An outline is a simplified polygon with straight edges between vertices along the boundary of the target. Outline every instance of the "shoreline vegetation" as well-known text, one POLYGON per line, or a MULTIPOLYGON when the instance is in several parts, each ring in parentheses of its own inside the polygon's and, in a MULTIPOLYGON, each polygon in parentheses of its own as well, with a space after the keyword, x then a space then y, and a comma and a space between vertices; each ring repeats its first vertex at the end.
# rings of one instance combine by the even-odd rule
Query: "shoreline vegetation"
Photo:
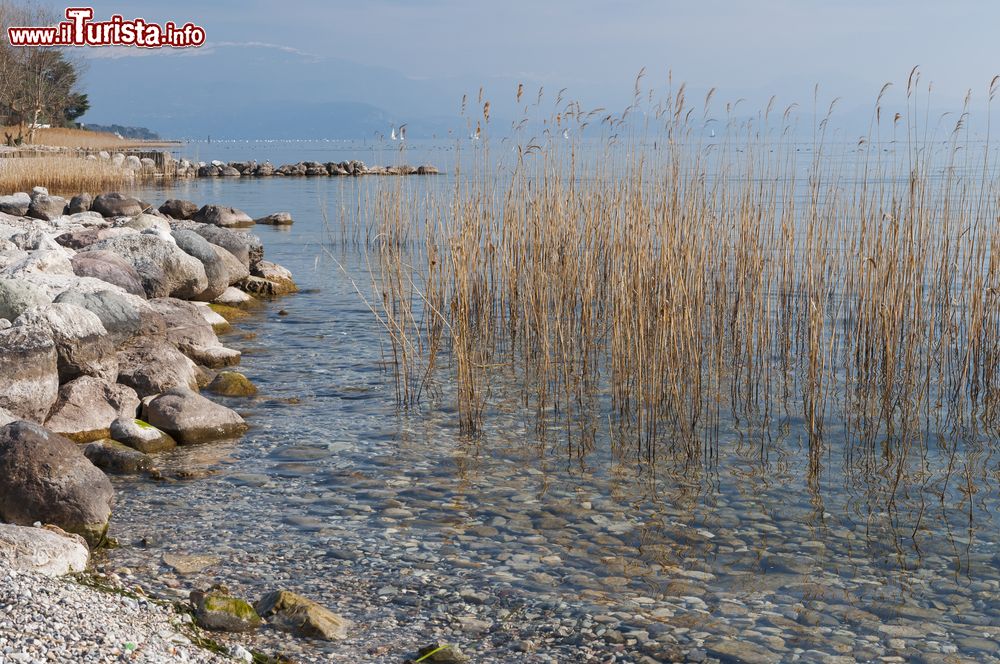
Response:
MULTIPOLYGON (((981 437, 996 429, 1000 390, 1000 263, 996 260, 999 175, 989 139, 974 142, 968 131, 969 101, 956 117, 928 127, 921 110, 928 95, 915 68, 905 85, 905 109, 898 113, 885 107, 886 84, 872 110, 870 132, 845 149, 830 147, 832 104, 808 120, 814 139, 803 144, 789 139, 799 127, 797 107, 768 107, 749 119, 735 115, 731 104, 717 117, 713 92, 693 103, 682 84, 659 96, 635 80, 635 103, 618 115, 559 98, 541 136, 518 128, 544 112, 539 102, 524 102, 526 115, 498 156, 489 142, 490 103, 481 93, 468 118, 483 146, 458 164, 452 189, 441 194, 387 182, 359 203, 355 224, 377 254, 368 301, 383 328, 400 404, 411 406, 435 391, 436 381, 455 380, 458 424, 474 437, 491 411, 519 401, 536 413, 538 430, 552 427, 584 452, 596 438, 610 440, 616 459, 655 471, 658 461, 714 459, 723 422, 746 422, 765 455, 769 439, 792 423, 806 435, 817 475, 829 435, 848 438, 849 470, 889 469, 877 481, 879 499, 889 504, 905 486, 911 462, 929 446, 981 445, 981 437), (590 124, 603 136, 595 149, 584 151, 575 139, 590 124)), ((986 116, 999 84, 996 78, 989 85, 986 116)))

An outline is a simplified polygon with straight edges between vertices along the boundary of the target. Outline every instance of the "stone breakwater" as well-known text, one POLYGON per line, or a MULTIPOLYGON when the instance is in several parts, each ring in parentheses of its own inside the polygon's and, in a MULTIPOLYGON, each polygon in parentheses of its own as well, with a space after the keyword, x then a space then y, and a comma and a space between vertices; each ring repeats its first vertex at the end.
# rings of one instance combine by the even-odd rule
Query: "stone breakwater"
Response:
POLYGON ((400 165, 390 166, 366 165, 363 161, 355 160, 336 162, 305 161, 275 166, 270 161, 258 162, 254 160, 226 162, 215 160, 209 162, 199 161, 195 162, 185 159, 176 160, 170 153, 157 151, 131 154, 102 152, 86 155, 85 159, 107 161, 142 175, 155 175, 182 178, 209 177, 353 177, 369 175, 395 176, 418 175, 436 175, 441 172, 433 165, 400 165))
MULTIPOLYGON (((158 207, 120 193, 80 194, 67 201, 40 188, 0 198, 0 561, 5 569, 48 578, 87 569, 91 550, 105 545, 116 498, 107 473, 146 474, 151 480, 168 479, 157 468, 156 454, 175 446, 241 437, 249 426, 238 413, 201 395, 201 389, 229 396, 252 395, 255 387, 232 367, 240 362, 240 352, 223 345, 216 334, 230 326, 224 314, 237 318, 256 299, 296 292, 291 273, 266 259, 259 238, 241 229, 255 223, 248 214, 233 208, 170 199, 158 207)), ((191 610, 200 626, 213 629, 248 629, 261 623, 256 611, 272 617, 270 623, 338 639, 349 623, 302 597, 263 598, 256 608, 216 587, 192 597, 191 610)), ((17 584, 30 583, 21 577, 0 578, 10 620, 0 619, 0 661, 21 651, 29 662, 39 651, 4 632, 37 608, 19 605, 17 584)), ((79 593, 57 585, 45 589, 58 602, 85 602, 79 593)), ((177 644, 172 635, 145 635, 165 658, 177 644)), ((263 217, 259 223, 286 224, 292 221, 287 212, 263 217)), ((50 633, 38 643, 57 643, 50 633)))
POLYGON ((193 163, 182 159, 177 165, 176 171, 177 177, 272 177, 317 176, 322 177, 339 176, 386 175, 435 175, 440 173, 436 167, 429 165, 411 166, 407 165, 389 166, 367 166, 361 161, 323 162, 307 161, 275 166, 267 161, 260 163, 253 161, 231 162, 227 163, 217 160, 209 163, 201 162, 193 163))

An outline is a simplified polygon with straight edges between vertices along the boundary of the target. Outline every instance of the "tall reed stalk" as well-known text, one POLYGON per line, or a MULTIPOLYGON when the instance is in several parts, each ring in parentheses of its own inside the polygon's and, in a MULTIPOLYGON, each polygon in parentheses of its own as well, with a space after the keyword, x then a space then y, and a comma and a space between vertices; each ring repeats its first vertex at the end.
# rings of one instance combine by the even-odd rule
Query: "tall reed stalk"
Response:
MULTIPOLYGON (((994 427, 997 415, 1000 348, 1000 264, 996 174, 987 141, 974 141, 966 125, 969 101, 950 131, 929 126, 918 98, 919 71, 907 83, 905 112, 890 114, 883 109, 888 84, 877 99, 868 134, 847 146, 830 138, 833 105, 804 128, 794 105, 779 114, 773 104, 749 121, 729 106, 719 122, 712 115, 712 93, 697 107, 689 103, 683 84, 658 100, 636 83, 636 101, 619 116, 557 99, 554 113, 534 137, 528 119, 514 126, 512 139, 490 144, 489 102, 480 94, 471 147, 465 145, 449 191, 426 190, 391 179, 357 206, 358 222, 376 239, 373 279, 402 403, 415 404, 429 382, 452 385, 462 430, 473 432, 514 392, 537 413, 540 428, 554 421, 578 435, 586 422, 609 426, 617 455, 648 463, 665 454, 702 458, 725 418, 767 429, 777 422, 801 422, 818 462, 826 425, 835 417, 863 453, 895 460, 918 432, 957 426, 994 427)), ((538 116, 542 92, 524 117, 538 116)))

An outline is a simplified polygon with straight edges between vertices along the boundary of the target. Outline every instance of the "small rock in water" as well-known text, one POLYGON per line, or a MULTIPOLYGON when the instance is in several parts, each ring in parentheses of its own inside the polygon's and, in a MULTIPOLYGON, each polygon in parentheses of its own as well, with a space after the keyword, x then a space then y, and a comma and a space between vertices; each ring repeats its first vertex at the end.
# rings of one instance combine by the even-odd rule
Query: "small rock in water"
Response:
POLYGON ((198 624, 204 628, 216 631, 241 632, 253 630, 260 626, 261 619, 254 609, 244 600, 230 596, 225 588, 221 586, 217 586, 206 592, 192 591, 190 595, 190 601, 195 610, 195 617, 198 624))
POLYGON ((352 625, 350 621, 330 611, 316 602, 288 591, 275 591, 262 598, 256 605, 257 612, 262 616, 269 618, 271 624, 276 628, 291 632, 303 637, 327 640, 338 640, 346 638, 352 625))
POLYGON ((84 449, 85 456, 96 466, 107 472, 123 474, 132 474, 150 471, 152 467, 151 458, 146 454, 116 441, 109 439, 103 439, 87 444, 84 449))
POLYGON ((158 452, 176 447, 176 441, 165 433, 145 422, 132 418, 118 418, 110 425, 110 435, 112 439, 140 452, 147 453, 158 452))
POLYGON ((180 574, 190 574, 199 572, 219 562, 219 558, 207 555, 192 555, 169 553, 164 553, 162 558, 164 563, 180 574))
POLYGON ((708 654, 726 662, 737 662, 747 664, 777 664, 782 661, 782 656, 762 646, 747 641, 725 638, 706 643, 705 647, 708 654))
POLYGON ((240 397, 249 397, 257 394, 257 388, 244 374, 234 371, 222 371, 208 384, 207 389, 211 392, 225 396, 240 397))
POLYGON ((449 644, 436 643, 419 649, 416 657, 412 659, 406 660, 409 664, 417 661, 438 664, 461 664, 469 661, 469 658, 464 655, 457 647, 449 644))
POLYGON ((290 225, 294 222, 289 212, 277 212, 258 219, 254 220, 254 224, 271 225, 290 225))

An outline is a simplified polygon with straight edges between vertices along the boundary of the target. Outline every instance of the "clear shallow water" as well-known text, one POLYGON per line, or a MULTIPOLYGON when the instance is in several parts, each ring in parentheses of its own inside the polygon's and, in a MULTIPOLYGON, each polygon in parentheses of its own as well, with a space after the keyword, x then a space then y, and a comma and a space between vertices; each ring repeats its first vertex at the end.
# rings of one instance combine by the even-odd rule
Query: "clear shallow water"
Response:
MULTIPOLYGON (((483 436, 462 437, 447 386, 415 411, 397 409, 391 375, 382 370, 382 334, 352 282, 369 295, 365 253, 355 246, 336 244, 342 206, 351 207, 372 183, 364 178, 277 178, 256 180, 200 180, 142 195, 157 204, 169 196, 229 204, 256 216, 287 209, 297 221, 290 230, 258 226, 269 259, 291 268, 303 293, 264 305, 222 341, 245 352, 241 369, 260 387, 260 398, 230 401, 254 426, 243 441, 179 449, 160 465, 188 471, 186 481, 157 483, 118 478, 118 500, 112 530, 127 546, 111 553, 111 560, 168 594, 219 580, 253 598, 277 586, 300 590, 359 623, 356 638, 334 646, 259 637, 312 658, 365 654, 372 661, 400 661, 409 648, 443 637, 489 661, 500 648, 526 640, 535 645, 496 661, 638 661, 643 654, 663 662, 729 639, 749 652, 758 646, 783 659, 823 660, 824 655, 875 661, 878 657, 996 659, 1000 648, 1000 528, 996 439, 981 433, 960 441, 928 441, 911 458, 906 479, 889 501, 895 475, 882 460, 849 453, 835 423, 812 458, 803 425, 794 412, 775 421, 763 437, 753 425, 722 422, 717 457, 705 462, 664 462, 652 476, 613 456, 605 434, 588 452, 569 446, 556 426, 541 438, 530 412, 502 403, 489 415, 483 436), (167 551, 217 556, 219 562, 194 577, 173 575, 159 561, 167 551), (463 619, 473 615, 492 624, 488 630, 468 629, 463 619), (479 590, 488 598, 462 599, 479 590), (144 537, 152 547, 131 546, 144 537)), ((445 178, 407 180, 414 186, 447 186, 445 178)))

